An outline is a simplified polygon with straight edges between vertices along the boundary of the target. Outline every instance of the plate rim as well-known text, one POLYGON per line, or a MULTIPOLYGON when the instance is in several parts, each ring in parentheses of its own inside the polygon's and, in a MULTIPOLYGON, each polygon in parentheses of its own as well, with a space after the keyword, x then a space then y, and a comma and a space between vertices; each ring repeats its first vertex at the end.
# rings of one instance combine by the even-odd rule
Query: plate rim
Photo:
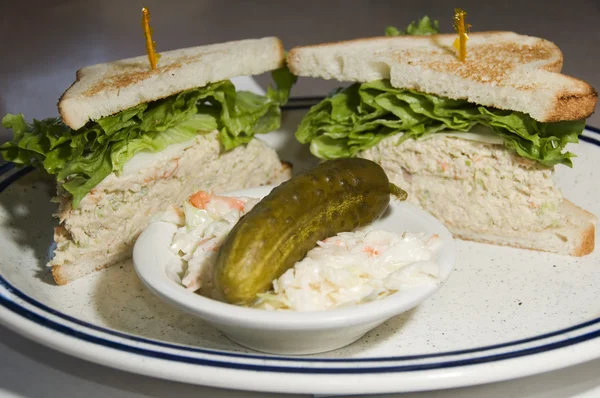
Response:
MULTIPOLYGON (((486 346, 446 352, 395 357, 355 358, 321 358, 291 357, 263 354, 249 354, 207 349, 196 348, 178 344, 166 343, 129 334, 91 324, 57 311, 37 301, 10 284, 4 277, 0 274, 0 286, 16 296, 22 295, 26 302, 31 300, 30 305, 35 306, 39 304, 38 310, 52 314, 66 321, 73 321, 83 327, 111 335, 115 334, 121 338, 132 340, 134 344, 141 343, 148 344, 161 348, 180 350, 193 353, 220 356, 225 358, 254 359, 272 362, 282 361, 302 364, 310 362, 327 363, 347 363, 356 365, 365 362, 385 362, 419 360, 456 355, 464 355, 530 343, 555 337, 600 324, 600 317, 595 318, 569 327, 527 338, 486 346)), ((526 349, 527 353, 522 350, 510 353, 500 354, 498 358, 487 360, 487 357, 464 360, 471 363, 454 363, 444 367, 436 367, 425 369, 420 365, 419 369, 413 366, 400 370, 397 366, 372 368, 373 373, 380 374, 395 373, 397 378, 398 373, 407 372, 445 370, 449 368, 458 368, 466 366, 472 371, 468 372, 460 372, 457 376, 459 380, 454 384, 448 380, 437 387, 430 383, 425 389, 442 388, 450 386, 470 385, 474 383, 465 383, 465 375, 472 372, 474 366, 488 363, 525 357, 534 357, 539 354, 557 354, 560 350, 570 346, 582 345, 600 336, 600 326, 599 328, 575 337, 571 337, 561 341, 526 349), (515 353, 520 355, 510 355, 515 353)), ((43 328, 48 326, 34 322, 29 316, 34 313, 13 300, 6 294, 1 294, 0 299, 0 306, 25 320, 43 328), (11 304, 22 309, 25 314, 19 314, 11 309, 11 304)), ((13 183, 30 172, 32 168, 24 168, 12 173, 0 181, 0 193, 13 183)), ((357 367, 338 369, 327 367, 327 374, 341 375, 348 374, 370 374, 364 371, 367 368, 357 367)), ((592 359, 600 354, 600 350, 600 345, 593 345, 599 352, 592 354, 588 352, 586 358, 556 365, 546 364, 546 370, 557 369, 592 359)), ((600 141, 595 137, 582 136, 581 140, 600 148, 600 141)), ((0 165, 0 176, 8 174, 15 166, 9 163, 0 165)), ((270 369, 263 367, 265 372, 286 373, 283 367, 277 367, 270 369)), ((0 311, 0 318, 6 325, 14 329, 18 326, 7 324, 4 311, 0 311)), ((479 384, 495 380, 502 380, 503 378, 496 375, 483 380, 479 384)), ((586 126, 586 130, 600 135, 600 129, 590 126, 586 126)), ((68 352, 70 354, 88 359, 82 353, 68 352)), ((58 332, 71 339, 79 339, 63 332, 58 332)), ((544 370, 537 368, 528 374, 539 373, 544 370)), ((300 366, 301 373, 306 374, 308 368, 300 366)), ((106 347, 98 343, 93 343, 83 340, 86 344, 95 344, 106 347)), ((43 341, 39 338, 30 337, 37 341, 43 341)), ((29 332, 22 335, 36 335, 29 332)), ((298 393, 297 389, 287 391, 298 393)), ((524 377, 528 372, 520 372, 524 377)), ((135 369, 122 369, 135 372, 135 369)), ((231 385, 222 385, 231 389, 231 385)), ((19 331, 23 332, 22 328, 18 327, 19 331)), ((310 368, 316 370, 320 368, 310 368)), ((374 388, 374 392, 379 390, 374 388)), ((518 376, 506 377, 513 378, 518 376)), ((137 356, 141 354, 132 354, 137 356)))

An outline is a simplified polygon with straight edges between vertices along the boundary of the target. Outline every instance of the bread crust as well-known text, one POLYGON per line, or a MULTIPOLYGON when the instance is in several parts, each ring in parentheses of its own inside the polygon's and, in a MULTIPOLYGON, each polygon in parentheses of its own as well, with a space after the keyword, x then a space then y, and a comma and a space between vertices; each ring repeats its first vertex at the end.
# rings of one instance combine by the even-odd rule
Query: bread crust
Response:
POLYGON ((584 256, 593 252, 595 248, 595 224, 590 224, 582 233, 582 238, 581 245, 577 247, 570 253, 574 256, 584 256))
MULTIPOLYGON (((59 265, 55 265, 51 267, 52 277, 57 285, 62 286, 68 284, 74 280, 65 275, 65 271, 63 270, 63 266, 59 265)), ((94 271, 97 272, 109 267, 112 263, 110 264, 106 264, 96 267, 95 267, 94 271)))
POLYGON ((554 108, 549 113, 549 115, 544 122, 557 122, 565 120, 577 120, 589 117, 594 113, 597 102, 598 93, 592 86, 588 85, 588 92, 583 94, 571 94, 565 91, 563 94, 557 96, 554 108))
POLYGON ((70 282, 67 278, 63 277, 62 272, 61 266, 56 265, 51 267, 52 276, 56 284, 61 286, 66 284, 70 282))
POLYGON ((65 98, 68 94, 70 90, 78 84, 81 80, 82 76, 81 69, 76 71, 76 79, 59 98, 57 103, 57 107, 59 115, 61 119, 66 125, 70 127, 75 125, 74 121, 69 118, 63 105, 65 98))
MULTIPOLYGON (((528 250, 551 253, 556 253, 552 250, 543 248, 533 248, 523 244, 517 239, 508 243, 499 242, 492 238, 480 237, 475 237, 463 232, 455 231, 451 234, 456 238, 467 241, 490 244, 498 246, 511 247, 528 250)), ((594 242, 595 238, 595 229, 593 225, 589 225, 582 233, 583 236, 581 245, 569 252, 569 256, 580 257, 593 253, 595 246, 594 242)))

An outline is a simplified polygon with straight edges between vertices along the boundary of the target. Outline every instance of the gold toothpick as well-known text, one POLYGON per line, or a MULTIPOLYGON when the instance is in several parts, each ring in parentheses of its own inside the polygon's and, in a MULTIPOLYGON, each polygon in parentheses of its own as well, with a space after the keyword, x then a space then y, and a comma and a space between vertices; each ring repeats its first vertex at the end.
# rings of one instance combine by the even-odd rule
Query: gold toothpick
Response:
POLYGON ((471 25, 465 23, 466 13, 463 9, 457 8, 454 11, 454 28, 458 34, 458 38, 454 41, 453 45, 457 50, 459 54, 459 59, 461 62, 465 62, 467 54, 468 31, 471 25))
POLYGON ((160 54, 157 53, 155 48, 156 44, 152 39, 152 30, 149 25, 150 19, 150 14, 148 9, 144 7, 142 10, 142 25, 146 41, 146 48, 148 55, 149 62, 152 70, 156 69, 158 61, 160 58, 160 54))

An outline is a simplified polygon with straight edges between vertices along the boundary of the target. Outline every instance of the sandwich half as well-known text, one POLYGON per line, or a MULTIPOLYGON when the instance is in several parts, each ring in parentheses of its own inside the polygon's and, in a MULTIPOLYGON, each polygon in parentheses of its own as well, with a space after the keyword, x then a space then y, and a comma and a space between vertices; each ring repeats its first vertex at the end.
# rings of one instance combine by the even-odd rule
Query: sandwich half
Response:
POLYGON ((290 70, 297 75, 352 82, 350 86, 335 92, 309 110, 297 130, 296 137, 302 143, 309 144, 312 154, 324 159, 357 156, 374 160, 383 166, 391 180, 409 193, 409 201, 422 207, 444 223, 457 238, 576 256, 586 255, 594 250, 596 216, 567 201, 552 180, 553 168, 558 165, 572 166, 572 154, 564 149, 568 143, 576 143, 596 105, 597 93, 589 84, 561 73, 563 57, 558 47, 547 40, 506 32, 483 32, 469 34, 466 60, 461 63, 453 46, 456 35, 439 34, 429 20, 422 20, 407 31, 395 37, 381 37, 293 48, 289 53, 288 62, 290 70), (427 35, 419 35, 418 28, 424 27, 427 35))
POLYGON ((282 162, 275 151, 254 136, 276 130, 280 125, 281 113, 280 106, 286 102, 295 77, 287 70, 282 43, 276 37, 258 38, 163 52, 157 69, 151 70, 145 56, 86 67, 77 72, 77 79, 58 101, 60 117, 27 123, 22 115, 5 115, 2 125, 14 131, 13 140, 0 146, 0 152, 5 159, 22 165, 33 164, 56 177, 59 225, 55 230, 56 251, 49 263, 56 284, 64 284, 131 257, 134 241, 156 213, 173 203, 180 203, 199 189, 216 192, 282 182, 291 176, 291 166, 282 162), (277 88, 270 88, 265 96, 237 90, 229 79, 271 71, 277 88))

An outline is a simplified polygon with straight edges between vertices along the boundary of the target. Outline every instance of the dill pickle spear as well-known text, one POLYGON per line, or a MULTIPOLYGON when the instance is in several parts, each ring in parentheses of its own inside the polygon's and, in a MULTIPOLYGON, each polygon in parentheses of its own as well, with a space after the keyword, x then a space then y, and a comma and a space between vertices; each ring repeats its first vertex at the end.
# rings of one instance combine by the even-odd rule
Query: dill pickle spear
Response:
POLYGON ((362 158, 348 158, 326 161, 315 168, 294 177, 275 188, 244 216, 237 223, 231 231, 218 252, 213 278, 217 291, 226 302, 241 305, 249 305, 257 298, 257 294, 268 291, 272 287, 272 282, 305 256, 319 241, 338 233, 366 226, 381 216, 390 203, 390 193, 402 200, 406 199, 406 192, 392 184, 383 170, 377 163, 362 158))

